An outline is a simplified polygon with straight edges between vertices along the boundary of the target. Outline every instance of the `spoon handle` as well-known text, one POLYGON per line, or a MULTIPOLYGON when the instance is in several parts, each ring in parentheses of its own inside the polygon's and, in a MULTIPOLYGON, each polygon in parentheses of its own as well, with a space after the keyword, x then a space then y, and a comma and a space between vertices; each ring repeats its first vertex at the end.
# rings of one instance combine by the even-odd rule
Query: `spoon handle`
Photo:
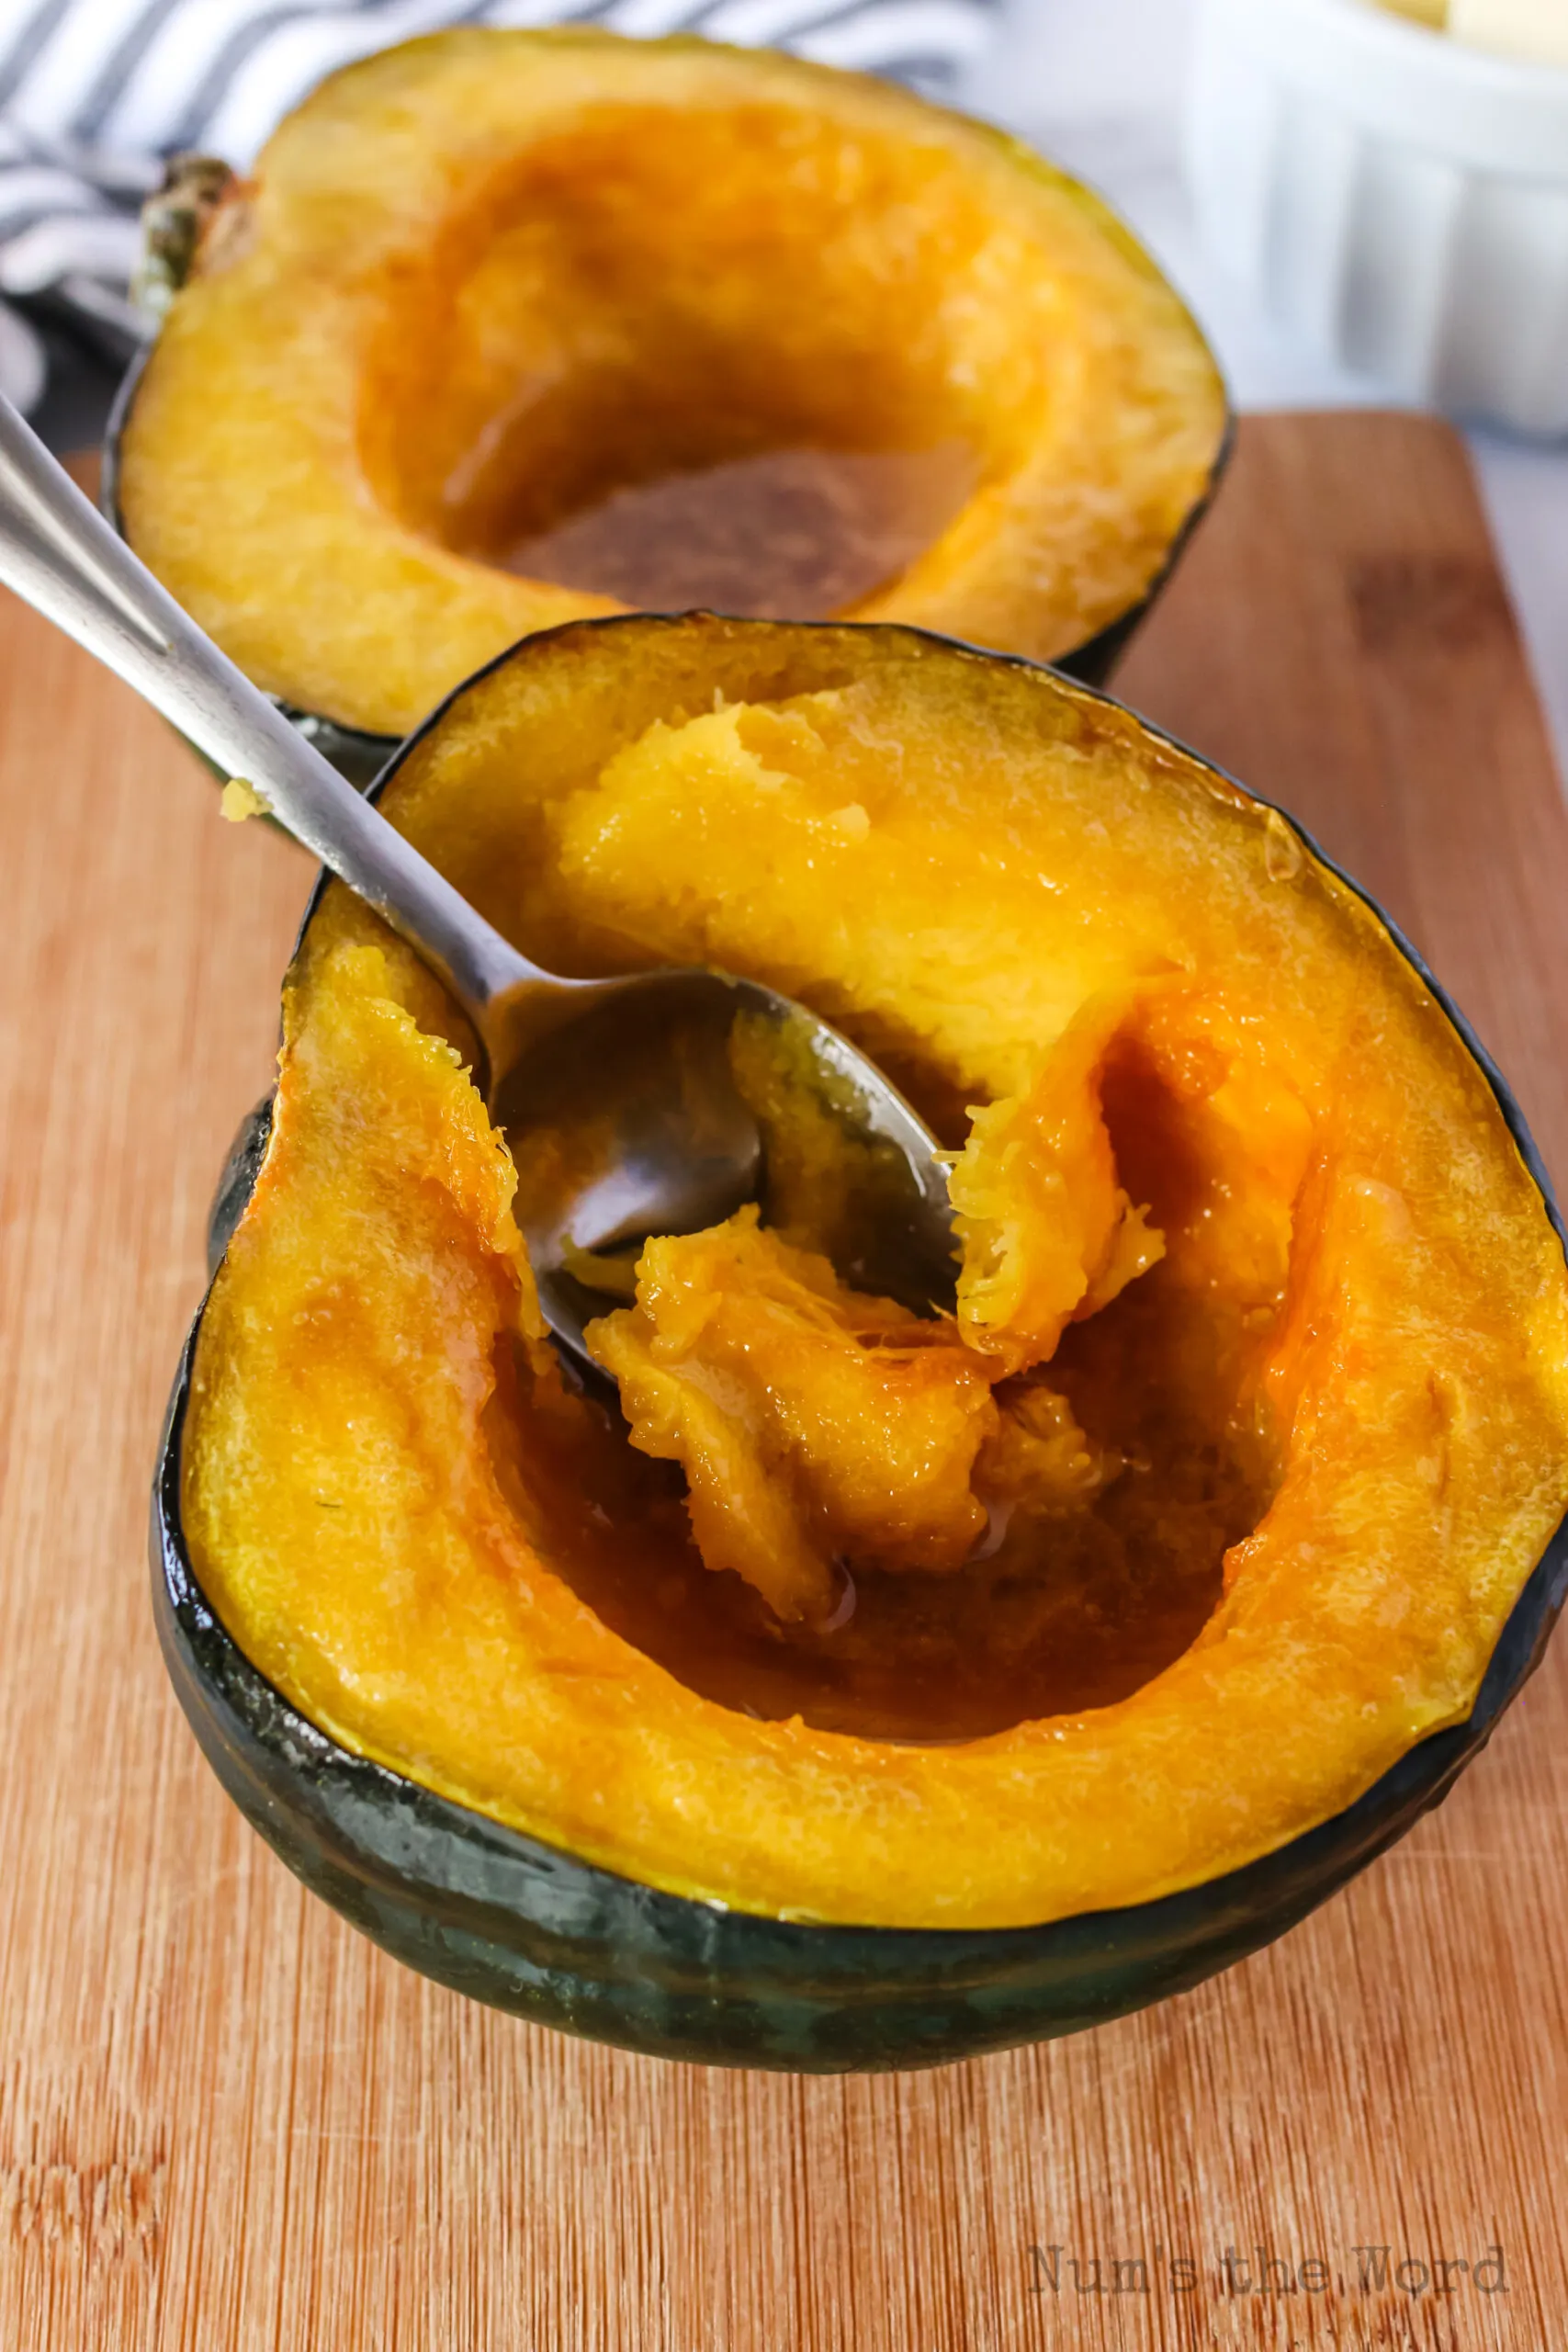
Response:
POLYGON ((0 395, 0 580, 117 673, 224 773, 248 780, 288 831, 384 917, 446 982, 484 1036, 486 1008, 507 989, 552 978, 526 962, 409 842, 324 758, 195 624, 91 504, 7 400, 0 395))

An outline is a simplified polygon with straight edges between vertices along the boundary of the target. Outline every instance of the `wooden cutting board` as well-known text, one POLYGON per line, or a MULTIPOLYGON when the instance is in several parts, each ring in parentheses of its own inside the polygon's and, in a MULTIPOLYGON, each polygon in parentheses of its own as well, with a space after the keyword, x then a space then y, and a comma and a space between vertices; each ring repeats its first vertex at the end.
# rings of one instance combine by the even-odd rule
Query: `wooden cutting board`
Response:
MULTIPOLYGON (((0 2346, 6 2352, 1008 2352, 1033 2346, 1554 2346, 1568 2344, 1568 1637, 1444 1810, 1283 1943, 1188 1996, 1090 2036, 925 2075, 807 2081, 663 2065, 568 2041, 485 2012, 401 1971, 301 1892, 218 1792, 164 1682, 145 1599, 145 1489, 178 1339, 200 1293, 203 1212, 231 1129, 269 1080, 279 973, 311 877, 303 856, 257 828, 223 825, 212 787, 155 721, 42 624, 7 603, 0 616, 0 2346)), ((1412 932, 1501 1058, 1561 1179, 1568 1176, 1568 822, 1461 445, 1438 424, 1380 415, 1250 420, 1222 501, 1122 679, 1126 697, 1295 809, 1412 932)))

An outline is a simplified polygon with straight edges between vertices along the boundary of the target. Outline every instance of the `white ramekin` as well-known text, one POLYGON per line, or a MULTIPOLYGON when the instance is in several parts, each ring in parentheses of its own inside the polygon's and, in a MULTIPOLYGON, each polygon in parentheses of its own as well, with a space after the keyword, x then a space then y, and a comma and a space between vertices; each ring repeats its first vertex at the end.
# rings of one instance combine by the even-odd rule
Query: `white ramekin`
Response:
POLYGON ((1184 133, 1188 171, 1204 243, 1280 322, 1327 357, 1376 378, 1397 394, 1543 436, 1568 434, 1568 72, 1481 53, 1359 0, 1201 0, 1184 133))

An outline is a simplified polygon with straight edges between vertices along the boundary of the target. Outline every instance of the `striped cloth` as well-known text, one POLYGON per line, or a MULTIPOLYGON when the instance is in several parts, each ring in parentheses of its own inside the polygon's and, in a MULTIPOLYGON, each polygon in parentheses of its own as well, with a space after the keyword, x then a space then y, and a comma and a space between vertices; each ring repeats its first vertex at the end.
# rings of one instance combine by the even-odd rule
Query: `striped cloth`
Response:
POLYGON ((690 30, 735 43, 776 46, 827 63, 884 74, 940 95, 984 49, 996 0, 0 0, 0 388, 25 409, 39 401, 47 378, 44 347, 31 322, 56 315, 118 360, 134 346, 140 326, 126 292, 137 244, 137 210, 173 152, 212 152, 243 169, 281 116, 329 71, 389 44, 457 22, 526 27, 559 21, 591 22, 636 37, 690 30))

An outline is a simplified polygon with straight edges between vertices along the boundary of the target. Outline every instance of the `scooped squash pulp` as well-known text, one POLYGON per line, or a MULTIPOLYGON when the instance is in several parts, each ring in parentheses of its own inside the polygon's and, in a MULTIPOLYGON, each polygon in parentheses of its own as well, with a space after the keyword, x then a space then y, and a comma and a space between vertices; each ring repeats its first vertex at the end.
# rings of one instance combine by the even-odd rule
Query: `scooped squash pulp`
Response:
POLYGON ((1190 1886, 1270 1849, 1346 1805, 1424 1733, 1467 1712, 1505 1616, 1568 1506, 1568 1279, 1560 1245, 1481 1067, 1379 919, 1279 818, 1113 707, 1056 677, 907 632, 629 620, 532 641, 465 691, 401 762, 384 806, 492 919, 547 962, 585 973, 664 959, 716 961, 804 997, 882 1057, 953 1148, 964 1261, 955 1319, 919 1321, 834 1272, 831 1157, 801 1112, 779 1102, 764 1216, 645 1250, 633 1301, 608 1297, 593 1344, 621 1381, 626 1427, 563 1382, 542 1332, 511 1205, 515 1170, 461 1067, 468 1042, 441 990, 362 908, 329 889, 292 972, 273 1140, 203 1320, 185 1444, 185 1518, 200 1581, 240 1645, 296 1704, 341 1741, 493 1816, 637 1879, 762 1913, 890 1925, 1018 1925, 1190 1886))
POLYGON ((125 530, 141 557, 249 674, 292 704, 346 725, 401 736, 463 678, 527 631, 632 605, 905 619, 1053 660, 1084 645, 1141 605, 1207 491, 1226 431, 1224 390, 1200 333, 1154 266, 1092 196, 1010 141, 896 89, 776 55, 598 34, 462 28, 387 51, 333 76, 286 121, 213 219, 141 378, 122 437, 118 497, 125 530), (647 546, 611 544, 629 502, 647 546))

